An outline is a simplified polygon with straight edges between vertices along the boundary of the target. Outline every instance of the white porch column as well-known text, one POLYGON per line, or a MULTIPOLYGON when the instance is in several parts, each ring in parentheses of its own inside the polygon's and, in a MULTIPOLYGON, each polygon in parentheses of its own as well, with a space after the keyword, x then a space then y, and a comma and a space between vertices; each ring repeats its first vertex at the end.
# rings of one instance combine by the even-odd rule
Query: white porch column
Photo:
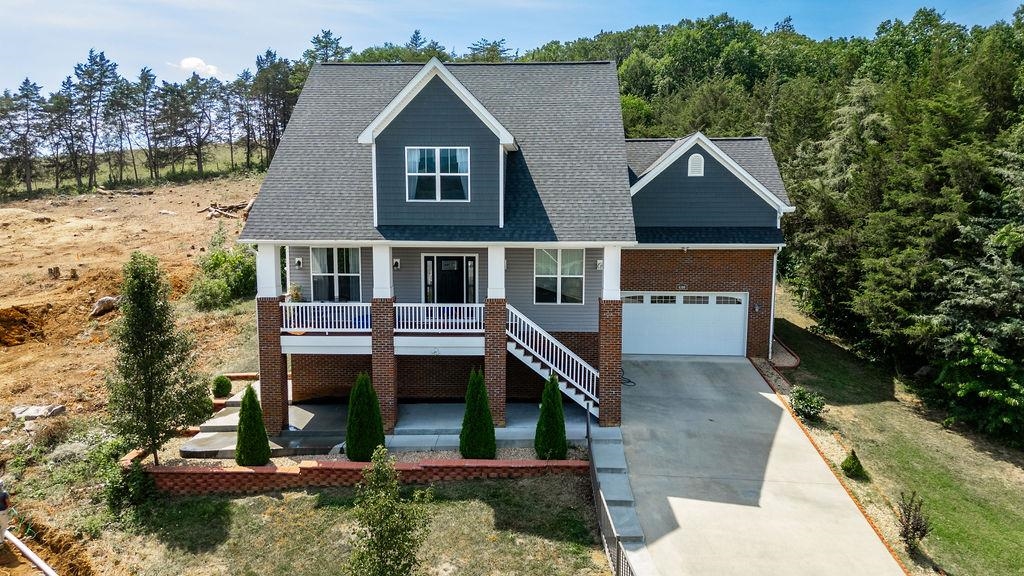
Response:
POLYGON ((373 262, 373 298, 389 298, 393 297, 392 265, 392 251, 391 246, 374 244, 372 248, 373 262))
POLYGON ((257 245, 256 269, 257 275, 257 297, 276 297, 281 295, 281 282, 280 253, 279 246, 273 244, 261 243, 257 245))
POLYGON ((503 246, 489 246, 487 254, 488 272, 487 298, 492 299, 503 299, 506 297, 505 286, 505 249, 503 246))
POLYGON ((603 250, 603 267, 602 290, 602 298, 605 300, 621 300, 621 248, 617 246, 606 246, 603 250))

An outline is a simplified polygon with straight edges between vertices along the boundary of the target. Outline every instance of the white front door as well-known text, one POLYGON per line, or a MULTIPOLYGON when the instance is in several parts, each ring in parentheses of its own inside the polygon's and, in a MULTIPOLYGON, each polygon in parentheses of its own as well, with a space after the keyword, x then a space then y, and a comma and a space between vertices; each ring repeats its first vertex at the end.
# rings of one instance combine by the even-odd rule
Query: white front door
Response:
POLYGON ((745 356, 748 307, 748 294, 725 292, 623 292, 623 325, 622 330, 623 352, 629 354, 705 355, 745 356))

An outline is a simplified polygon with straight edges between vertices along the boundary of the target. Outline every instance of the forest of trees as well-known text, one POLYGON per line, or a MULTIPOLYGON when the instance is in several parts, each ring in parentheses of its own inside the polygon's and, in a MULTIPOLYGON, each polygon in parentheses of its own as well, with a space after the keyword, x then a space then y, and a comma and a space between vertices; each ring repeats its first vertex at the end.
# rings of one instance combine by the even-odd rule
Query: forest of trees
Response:
POLYGON ((711 136, 764 135, 771 141, 797 212, 784 219, 787 243, 780 270, 822 330, 841 337, 859 353, 915 378, 920 393, 948 411, 950 418, 1019 444, 1024 440, 1024 116, 1024 8, 991 26, 969 28, 950 21, 934 10, 921 9, 910 21, 884 21, 872 38, 812 39, 797 32, 789 18, 764 31, 724 14, 665 26, 643 26, 568 42, 552 42, 521 54, 511 52, 502 40, 476 42, 461 56, 416 31, 404 45, 387 43, 354 52, 326 29, 298 60, 285 60, 269 49, 257 58, 255 72, 245 70, 231 83, 195 76, 180 84, 161 82, 146 68, 133 80, 122 78, 102 52, 91 52, 55 93, 46 96, 29 80, 0 97, 0 190, 25 190, 46 174, 52 187, 96 185, 99 164, 107 163, 107 180, 116 183, 159 178, 190 160, 199 176, 212 143, 228 144, 232 167, 264 168, 270 160, 311 64, 318 61, 424 61, 434 56, 446 61, 538 61, 613 60, 618 66, 624 122, 627 136, 681 136, 698 129, 711 136))

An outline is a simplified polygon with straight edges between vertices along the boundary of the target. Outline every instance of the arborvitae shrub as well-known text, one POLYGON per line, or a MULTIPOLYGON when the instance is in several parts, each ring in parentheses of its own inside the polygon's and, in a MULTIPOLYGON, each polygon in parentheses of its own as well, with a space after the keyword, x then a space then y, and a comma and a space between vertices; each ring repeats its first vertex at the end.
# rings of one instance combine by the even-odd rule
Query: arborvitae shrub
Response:
POLYGON ((535 437, 535 448, 538 458, 548 460, 564 460, 568 451, 562 402, 562 395, 559 389, 557 376, 552 374, 545 385, 535 437))
POLYGON ((223 375, 217 375, 212 382, 212 391, 215 398, 224 398, 230 396, 232 387, 232 384, 230 379, 223 375))
POLYGON ((239 416, 235 454, 235 462, 241 466, 257 466, 266 465, 270 459, 270 448, 267 434, 262 415, 262 410, 253 388, 249 384, 243 396, 239 416))
POLYGON ((466 406, 460 436, 460 453, 464 458, 481 459, 494 459, 496 454, 496 445, 494 424, 490 409, 483 373, 474 369, 470 375, 466 396, 466 406))
POLYGON ((845 459, 841 462, 841 468, 847 477, 855 479, 867 479, 868 475, 855 451, 852 449, 845 459))
POLYGON ((369 375, 364 372, 358 375, 354 386, 350 394, 349 399, 345 444, 345 452, 350 461, 370 462, 374 449, 385 444, 382 418, 378 398, 372 386, 369 375))

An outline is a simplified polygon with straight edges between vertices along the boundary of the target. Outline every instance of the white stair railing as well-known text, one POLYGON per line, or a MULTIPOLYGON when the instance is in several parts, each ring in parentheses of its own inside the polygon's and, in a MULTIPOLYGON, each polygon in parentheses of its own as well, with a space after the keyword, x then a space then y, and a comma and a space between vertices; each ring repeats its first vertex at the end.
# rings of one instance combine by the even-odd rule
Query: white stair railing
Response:
POLYGON ((549 333, 540 327, 512 306, 507 304, 508 315, 507 328, 508 337, 556 373, 566 382, 590 398, 595 404, 599 404, 598 393, 599 372, 549 333))
POLYGON ((366 332, 371 331, 371 305, 366 303, 304 302, 282 302, 281 306, 282 312, 282 332, 294 333, 309 332, 339 333, 366 332))
POLYGON ((484 304, 415 304, 395 303, 395 333, 419 332, 424 333, 484 333, 484 304))

